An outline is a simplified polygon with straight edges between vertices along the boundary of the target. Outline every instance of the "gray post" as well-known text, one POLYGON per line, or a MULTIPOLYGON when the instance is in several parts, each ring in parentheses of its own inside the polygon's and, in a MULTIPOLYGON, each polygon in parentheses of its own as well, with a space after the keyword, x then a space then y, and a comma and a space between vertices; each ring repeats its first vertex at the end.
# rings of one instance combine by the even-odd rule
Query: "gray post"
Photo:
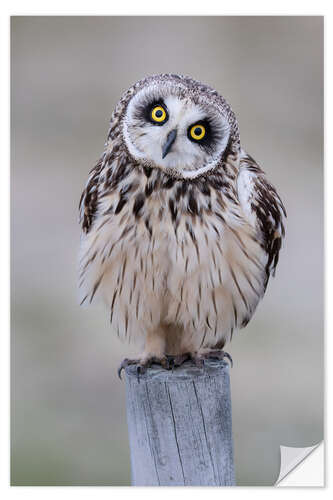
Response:
POLYGON ((231 486, 235 484, 232 435, 229 366, 227 362, 210 360, 205 362, 204 368, 198 368, 189 362, 171 372, 155 365, 143 375, 137 376, 135 366, 126 367, 127 411, 129 438, 131 455, 132 485, 137 486, 231 486))

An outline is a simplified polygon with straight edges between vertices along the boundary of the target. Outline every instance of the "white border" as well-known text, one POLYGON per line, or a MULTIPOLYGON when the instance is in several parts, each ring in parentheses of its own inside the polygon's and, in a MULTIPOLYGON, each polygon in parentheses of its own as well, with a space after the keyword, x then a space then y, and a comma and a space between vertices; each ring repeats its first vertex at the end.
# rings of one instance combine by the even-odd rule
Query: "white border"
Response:
POLYGON ((207 0, 203 2, 196 2, 192 0, 169 0, 165 2, 157 2, 153 0, 124 0, 120 2, 112 2, 105 0, 97 0, 93 2, 86 0, 62 0, 45 2, 41 0, 31 0, 27 3, 23 0, 2 1, 1 9, 8 15, 99 15, 103 16, 108 15, 195 15, 203 16, 212 15, 240 15, 244 16, 267 15, 288 15, 305 16, 324 15, 328 13, 330 0, 319 0, 315 2, 308 0, 299 1, 295 0, 282 0, 274 2, 267 2, 263 0, 252 0, 249 4, 248 0, 239 0, 235 2, 222 2, 218 0, 207 0))
MULTIPOLYGON (((239 0, 235 2, 208 1, 202 2, 169 0, 162 2, 138 0, 117 2, 107 1, 83 1, 57 0, 57 2, 33 1, 27 2, 11 0, 1 2, 0 48, 1 52, 1 160, 1 205, 2 239, 0 247, 1 255, 1 340, 0 379, 2 399, 0 437, 1 448, 0 461, 0 490, 1 498, 44 498, 79 498, 110 497, 110 495, 133 495, 137 498, 151 498, 157 494, 163 499, 178 494, 185 498, 207 494, 202 488, 159 488, 160 489, 107 487, 9 487, 9 312, 9 146, 9 15, 16 15, 325 15, 326 49, 325 53, 326 75, 325 79, 326 93, 326 109, 331 109, 331 101, 327 90, 333 87, 330 64, 328 54, 332 44, 331 1, 291 1, 281 0, 277 2, 239 0)), ((227 492, 218 488, 211 488, 206 492, 212 497, 226 494, 232 497, 244 494, 247 499, 267 497, 267 494, 278 495, 283 491, 283 495, 295 499, 300 496, 303 500, 311 495, 327 495, 330 488, 323 489, 301 488, 296 489, 259 487, 257 488, 228 488, 227 492)), ((332 238, 332 231, 328 231, 328 219, 332 228, 332 175, 329 166, 329 142, 328 140, 325 155, 325 171, 326 217, 325 221, 326 237, 326 332, 330 329, 332 318, 328 301, 329 295, 329 278, 332 271, 329 256, 333 255, 332 238)), ((330 407, 331 402, 327 401, 326 423, 329 421, 330 407)), ((331 363, 326 362, 327 376, 332 374, 331 363)), ((326 333, 326 348, 329 347, 330 334, 326 333)), ((329 127, 329 114, 326 110, 326 127, 329 127)), ((330 455, 326 454, 326 463, 331 464, 330 455)), ((330 133, 326 132, 325 137, 329 139, 330 133)), ((326 353, 326 360, 331 358, 326 353)))
POLYGON ((10 395, 9 388, 9 299, 10 296, 9 291, 9 24, 8 17, 2 15, 0 27, 1 69, 1 102, 0 106, 1 110, 1 148, 0 146, 1 156, 0 210, 2 221, 2 236, 0 246, 1 258, 0 256, 1 296, 1 310, 0 319, 1 323, 0 376, 2 407, 0 414, 1 421, 0 430, 0 484, 2 489, 8 480, 9 476, 9 402, 10 395))

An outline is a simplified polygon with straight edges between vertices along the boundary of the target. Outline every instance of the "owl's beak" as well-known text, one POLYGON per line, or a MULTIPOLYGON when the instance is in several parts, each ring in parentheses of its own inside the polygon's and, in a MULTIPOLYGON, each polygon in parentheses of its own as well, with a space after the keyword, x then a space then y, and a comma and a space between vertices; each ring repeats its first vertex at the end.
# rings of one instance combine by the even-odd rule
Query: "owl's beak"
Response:
POLYGON ((166 155, 170 152, 172 145, 174 142, 176 138, 177 134, 177 129, 172 129, 174 130, 170 131, 167 137, 167 139, 165 143, 162 148, 162 158, 164 159, 166 155))

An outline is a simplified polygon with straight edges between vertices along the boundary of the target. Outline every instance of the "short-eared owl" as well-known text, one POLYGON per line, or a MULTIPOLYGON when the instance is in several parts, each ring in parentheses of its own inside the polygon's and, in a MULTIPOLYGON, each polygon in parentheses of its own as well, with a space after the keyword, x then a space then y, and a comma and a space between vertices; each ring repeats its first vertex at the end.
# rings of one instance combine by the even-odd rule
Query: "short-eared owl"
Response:
POLYGON ((142 339, 143 351, 138 360, 126 360, 123 366, 136 361, 142 371, 153 362, 160 362, 163 366, 178 365, 189 357, 200 363, 207 356, 223 357, 223 347, 235 331, 248 323, 265 291, 270 275, 275 271, 284 234, 285 209, 279 196, 259 166, 241 147, 237 119, 225 99, 210 87, 187 77, 169 74, 148 77, 138 82, 125 93, 114 110, 104 152, 90 174, 80 202, 80 218, 82 229, 80 264, 80 285, 82 303, 101 297, 107 305, 112 329, 122 337, 142 339))

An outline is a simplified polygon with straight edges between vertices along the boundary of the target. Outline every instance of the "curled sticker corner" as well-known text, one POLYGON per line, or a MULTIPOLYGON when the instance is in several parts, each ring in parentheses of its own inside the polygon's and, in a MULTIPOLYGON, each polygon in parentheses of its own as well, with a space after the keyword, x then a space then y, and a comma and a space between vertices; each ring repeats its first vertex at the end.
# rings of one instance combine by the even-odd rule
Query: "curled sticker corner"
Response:
MULTIPOLYGON (((280 453, 281 457, 280 468, 280 473, 278 478, 275 484, 277 486, 284 486, 281 482, 305 460, 312 452, 323 444, 323 442, 320 442, 313 446, 300 448, 283 446, 282 444, 280 447, 280 453)), ((285 484, 287 486, 302 486, 302 484, 295 484, 291 481, 288 481, 288 484, 285 484)), ((323 485, 323 481, 318 480, 313 486, 319 486, 323 485)), ((318 473, 323 478, 323 470, 319 470, 318 473)), ((323 469, 323 460, 322 462, 321 469, 323 469)), ((322 455, 323 453, 323 445, 322 447, 322 455)))

